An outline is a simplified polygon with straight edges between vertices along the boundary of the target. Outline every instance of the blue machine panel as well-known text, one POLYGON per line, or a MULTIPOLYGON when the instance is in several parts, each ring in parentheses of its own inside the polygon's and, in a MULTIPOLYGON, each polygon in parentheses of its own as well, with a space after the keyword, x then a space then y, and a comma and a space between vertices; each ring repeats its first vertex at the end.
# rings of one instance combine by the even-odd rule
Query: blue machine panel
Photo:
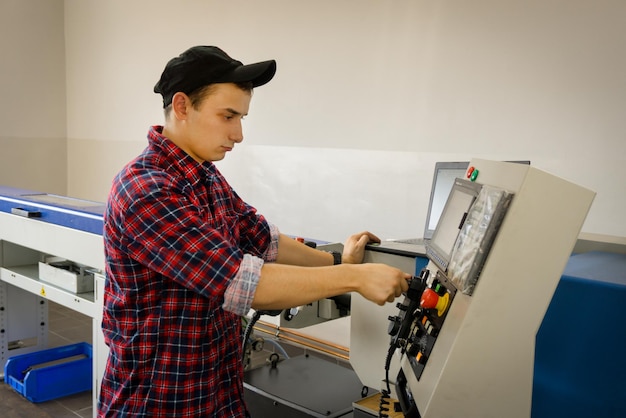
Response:
POLYGON ((626 417, 626 356, 623 351, 626 346, 626 331, 623 326, 626 321, 626 254, 599 252, 590 252, 571 256, 558 285, 536 337, 535 361, 531 417, 535 418, 560 417, 626 417))
POLYGON ((103 230, 103 215, 105 207, 104 203, 85 200, 15 188, 0 186, 0 211, 41 221, 101 235, 103 230))

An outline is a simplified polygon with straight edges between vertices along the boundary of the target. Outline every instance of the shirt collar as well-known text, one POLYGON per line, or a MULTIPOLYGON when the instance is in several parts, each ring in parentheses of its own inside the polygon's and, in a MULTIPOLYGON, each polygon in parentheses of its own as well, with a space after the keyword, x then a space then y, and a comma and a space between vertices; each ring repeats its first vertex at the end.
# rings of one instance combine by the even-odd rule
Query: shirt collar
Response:
POLYGON ((180 148, 173 142, 162 134, 163 126, 159 125, 155 125, 150 128, 148 135, 149 144, 157 149, 164 159, 187 177, 195 182, 204 180, 214 175, 216 170, 215 166, 210 160, 203 163, 199 163, 180 148))

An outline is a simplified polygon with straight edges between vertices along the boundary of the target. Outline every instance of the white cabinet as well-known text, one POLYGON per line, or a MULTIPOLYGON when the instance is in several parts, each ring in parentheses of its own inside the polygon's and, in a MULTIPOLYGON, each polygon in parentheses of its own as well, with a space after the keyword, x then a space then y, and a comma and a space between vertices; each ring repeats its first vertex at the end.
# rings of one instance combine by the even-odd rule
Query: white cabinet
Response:
POLYGON ((48 328, 48 302, 52 301, 93 318, 93 331, 94 411, 95 415, 97 397, 101 378, 108 353, 108 349, 103 340, 101 329, 102 307, 102 294, 104 290, 104 251, 102 235, 45 222, 39 219, 24 218, 10 213, 0 212, 0 365, 4 371, 4 364, 9 357, 46 348, 48 328), (94 291, 77 294, 40 280, 38 263, 50 256, 56 256, 88 267, 94 271, 94 291))

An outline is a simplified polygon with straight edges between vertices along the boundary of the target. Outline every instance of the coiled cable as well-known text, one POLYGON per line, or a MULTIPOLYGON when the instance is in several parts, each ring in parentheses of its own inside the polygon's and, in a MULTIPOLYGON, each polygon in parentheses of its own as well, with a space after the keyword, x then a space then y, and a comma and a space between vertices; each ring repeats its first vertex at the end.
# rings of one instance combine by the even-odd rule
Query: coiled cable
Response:
POLYGON ((378 418, 384 418, 389 417, 390 407, 390 398, 391 392, 389 376, 389 372, 391 360, 395 351, 395 344, 390 344, 386 358, 385 365, 385 377, 386 389, 381 390, 381 394, 379 404, 379 413, 378 418))

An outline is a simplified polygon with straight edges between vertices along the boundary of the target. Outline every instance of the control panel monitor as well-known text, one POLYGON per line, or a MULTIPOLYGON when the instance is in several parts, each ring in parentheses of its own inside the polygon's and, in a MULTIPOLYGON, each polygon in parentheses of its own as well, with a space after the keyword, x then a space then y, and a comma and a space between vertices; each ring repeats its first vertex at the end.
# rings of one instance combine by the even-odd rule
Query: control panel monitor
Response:
POLYGON ((426 250, 428 256, 442 271, 446 271, 451 258, 452 251, 457 238, 466 218, 468 211, 476 199, 480 192, 482 185, 460 178, 456 178, 455 180, 432 238, 426 250))

